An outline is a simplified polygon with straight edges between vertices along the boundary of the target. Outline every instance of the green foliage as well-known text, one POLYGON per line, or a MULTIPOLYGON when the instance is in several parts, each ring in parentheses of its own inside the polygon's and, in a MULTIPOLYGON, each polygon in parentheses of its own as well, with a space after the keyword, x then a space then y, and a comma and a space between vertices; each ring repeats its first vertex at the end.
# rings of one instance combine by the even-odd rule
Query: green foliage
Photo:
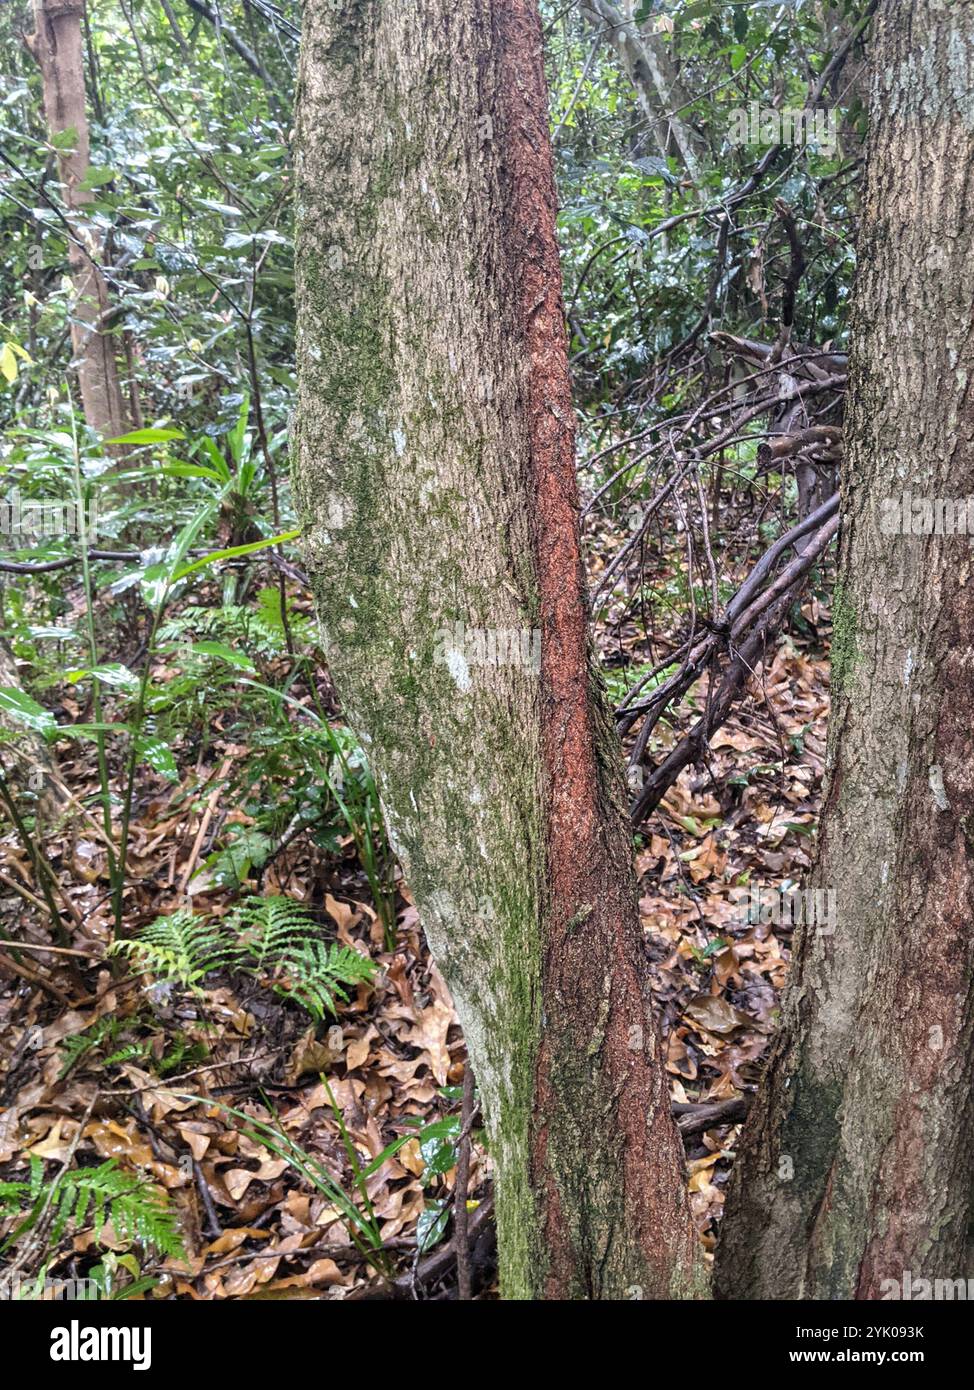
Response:
MULTIPOLYGON (((92 561, 82 568, 87 622, 69 625, 62 579, 37 581, 49 587, 45 624, 36 621, 37 605, 25 606, 18 591, 11 594, 8 616, 16 654, 34 673, 34 687, 59 693, 69 681, 73 700, 90 692, 92 719, 62 724, 31 693, 5 688, 0 694, 3 712, 14 728, 96 744, 101 806, 118 932, 136 775, 148 769, 174 784, 188 758, 206 753, 212 724, 219 717, 223 734, 248 748, 249 757, 235 762, 223 793, 244 806, 250 823, 229 825, 201 868, 233 890, 260 887, 262 869, 287 837, 304 830, 331 853, 340 854, 351 836, 391 944, 395 928, 392 860, 385 837, 381 807, 367 763, 348 731, 334 728, 317 703, 315 652, 294 656, 294 644, 311 648, 312 622, 269 583, 250 591, 250 577, 227 572, 214 602, 213 585, 219 561, 261 556, 272 540, 259 512, 268 510, 244 404, 222 454, 207 436, 188 442, 180 431, 159 429, 134 432, 162 467, 109 470, 103 449, 88 436, 74 409, 60 406, 62 430, 19 429, 6 463, 23 494, 77 495, 79 508, 115 533, 132 524, 140 493, 130 485, 152 479, 161 507, 180 528, 165 546, 145 550, 100 578, 92 561), (253 527, 264 539, 219 547, 227 507, 234 496, 255 504, 253 527), (113 622, 129 624, 136 605, 146 629, 139 642, 147 648, 137 671, 117 660, 113 622), (110 775, 119 740, 124 748, 121 786, 110 775), (300 679, 315 696, 311 703, 290 693, 300 679)), ((51 536, 22 558, 59 563, 76 549, 73 536, 51 536)))
POLYGON ((144 926, 136 938, 117 940, 110 948, 110 954, 125 956, 134 967, 152 973, 160 979, 188 988, 198 990, 199 981, 212 970, 229 959, 231 952, 227 941, 218 924, 202 917, 187 909, 180 909, 167 916, 161 916, 144 926))
MULTIPOLYGON (((279 449, 292 378, 290 328, 293 277, 286 197, 289 163, 288 136, 296 10, 292 0, 273 6, 273 20, 259 17, 247 40, 260 51, 265 82, 227 45, 220 29, 185 7, 125 6, 106 0, 87 23, 91 164, 84 186, 91 191, 90 214, 109 243, 109 286, 127 330, 141 346, 133 365, 149 422, 167 416, 225 437, 232 433, 241 401, 240 364, 254 362, 272 447, 279 449)), ((17 37, 24 18, 15 6, 0 11, 3 171, 6 197, 0 200, 0 228, 7 251, 0 272, 0 312, 11 320, 0 332, 0 428, 19 410, 43 419, 46 379, 62 377, 72 354, 66 331, 74 303, 67 272, 68 245, 58 182, 46 173, 52 150, 44 123, 38 67, 17 37), (2 344, 7 339, 30 350, 31 361, 16 357, 20 379, 6 385, 2 344)), ((221 21, 243 33, 251 16, 236 3, 220 9, 221 21)))
POLYGON ((69 1035, 60 1041, 59 1048, 64 1061, 58 1080, 63 1078, 81 1062, 96 1052, 103 1052, 102 1066, 106 1067, 142 1057, 148 1052, 148 1043, 144 1040, 133 1041, 111 1050, 113 1045, 128 1025, 128 1021, 112 1016, 105 1016, 97 1021, 89 1028, 80 1033, 69 1035))
MULTIPOLYGON (((680 6, 654 2, 639 7, 641 34, 678 73, 685 100, 675 113, 695 136, 698 169, 691 177, 672 139, 663 152, 610 43, 593 44, 593 30, 573 11, 551 4, 548 61, 560 202, 559 222, 575 372, 580 396, 599 422, 613 418, 620 390, 638 386, 696 324, 713 283, 715 291, 710 323, 747 336, 763 337, 777 310, 772 265, 787 253, 773 213, 773 197, 781 197, 797 211, 810 269, 799 289, 795 336, 807 340, 841 340, 854 267, 850 243, 852 204, 849 179, 836 177, 857 154, 862 113, 853 83, 837 111, 842 135, 837 148, 786 149, 749 201, 749 216, 733 220, 722 268, 715 257, 720 216, 698 217, 700 209, 717 207, 747 179, 768 146, 734 142, 734 112, 757 106, 802 109, 808 95, 808 71, 821 71, 846 30, 836 12, 824 18, 823 7, 698 3, 680 6), (665 237, 657 229, 672 218, 677 222, 665 237)), ((659 403, 661 416, 679 409, 681 382, 671 374, 659 403)), ((852 24, 865 6, 852 0, 843 8, 852 24)))
POLYGON ((446 1198, 440 1198, 426 1204, 418 1219, 416 1235, 417 1245, 421 1253, 426 1254, 442 1241, 446 1233, 449 1222, 450 1204, 446 1198))
MULTIPOLYGON (((382 1231, 369 1190, 369 1179, 413 1137, 419 1137, 420 1144, 437 1142, 456 1121, 451 1117, 421 1128, 416 1135, 406 1134, 394 1140, 364 1166, 331 1089, 321 1077, 338 1128, 352 1180, 353 1192, 348 1192, 341 1182, 318 1160, 285 1131, 275 1113, 273 1122, 265 1121, 243 1111, 206 1098, 202 1103, 216 1107, 238 1120, 244 1133, 282 1159, 309 1185, 324 1196, 336 1210, 353 1243, 375 1268, 387 1275, 391 1266, 384 1250, 382 1231)), ((435 1242, 430 1231, 426 1249, 435 1242)))
POLYGON ((199 1041, 194 1041, 181 1034, 177 1034, 172 1046, 155 1065, 155 1069, 159 1076, 164 1077, 173 1072, 177 1072, 187 1067, 192 1067, 205 1061, 209 1054, 206 1044, 199 1041))
POLYGON ((174 1036, 171 1047, 156 1061, 152 1061, 152 1038, 145 1035, 148 1027, 156 1031, 154 1022, 137 1015, 126 1019, 106 1015, 80 1033, 69 1035, 59 1042, 59 1051, 63 1060, 59 1081, 83 1062, 90 1067, 97 1054, 99 1066, 104 1069, 129 1061, 148 1060, 159 1077, 205 1060, 208 1054, 206 1046, 179 1033, 174 1036))
MULTIPOLYGON (((279 589, 266 587, 260 590, 253 605, 225 603, 218 607, 185 604, 160 627, 160 639, 163 650, 171 649, 185 659, 200 658, 196 666, 181 663, 188 678, 198 681, 204 677, 210 679, 213 667, 219 660, 253 672, 256 662, 267 661, 286 652, 286 636, 279 589)), ((311 644, 313 628, 311 620, 288 607, 287 623, 294 643, 303 649, 311 644)), ((171 697, 169 685, 157 695, 171 697)))
POLYGON ((0 1182, 0 1217, 18 1216, 17 1225, 0 1246, 0 1254, 7 1252, 28 1233, 40 1231, 49 1249, 53 1247, 70 1224, 76 1232, 88 1224, 99 1236, 109 1220, 117 1238, 127 1242, 139 1242, 163 1255, 182 1256, 184 1252, 175 1214, 159 1187, 121 1169, 113 1158, 95 1167, 64 1170, 52 1181, 46 1184, 41 1160, 31 1157, 31 1177, 26 1181, 0 1182))
POLYGON ((351 948, 335 942, 326 943, 306 908, 290 899, 280 896, 264 898, 253 897, 238 905, 226 920, 206 919, 185 908, 145 926, 136 938, 115 942, 110 953, 125 956, 135 968, 151 973, 160 981, 200 992, 200 981, 212 970, 224 965, 247 973, 285 998, 298 1003, 318 1022, 337 1013, 337 1003, 349 1001, 346 987, 373 980, 378 966, 351 948))
POLYGON ((230 925, 238 934, 236 960, 255 977, 267 981, 277 993, 300 1003, 316 1021, 322 1021, 327 1013, 337 1014, 336 1001, 348 1002, 348 995, 343 987, 372 981, 377 969, 375 963, 349 947, 333 942, 326 945, 305 908, 285 897, 250 898, 238 907, 231 916, 230 925))

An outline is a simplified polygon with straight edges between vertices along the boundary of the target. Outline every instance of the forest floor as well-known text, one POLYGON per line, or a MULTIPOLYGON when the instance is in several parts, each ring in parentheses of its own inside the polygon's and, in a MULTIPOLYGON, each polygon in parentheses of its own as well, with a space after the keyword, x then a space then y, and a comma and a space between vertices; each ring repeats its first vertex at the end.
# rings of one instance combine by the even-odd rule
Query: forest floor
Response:
MULTIPOLYGON (((24 1179, 30 1160, 43 1160, 46 1174, 108 1160, 165 1190, 177 1216, 183 1250, 162 1258, 94 1222, 69 1223, 44 1252, 15 1247, 22 1273, 82 1278, 97 1258, 116 1281, 138 1276, 158 1281, 148 1296, 200 1299, 320 1297, 455 1297, 451 1247, 465 1051, 448 990, 430 958, 406 884, 398 883, 395 949, 389 946, 350 834, 331 851, 300 835, 267 862, 256 886, 312 905, 330 937, 372 957, 380 972, 320 1024, 262 979, 220 970, 192 989, 173 988, 103 959, 112 931, 102 843, 86 819, 45 845, 76 922, 67 956, 13 948, 50 943, 49 929, 28 898, 36 886, 24 846, 11 834, 0 841, 5 957, 21 967, 0 983, 0 1182, 24 1179)), ((637 856, 647 969, 664 1030, 673 1103, 731 1102, 752 1092, 772 1029, 789 956, 791 926, 745 921, 733 891, 749 883, 789 885, 807 870, 819 802, 827 712, 827 615, 816 598, 805 600, 801 636, 783 636, 729 722, 715 737, 708 768, 686 771, 639 835, 637 856)), ((125 914, 130 930, 185 905, 191 879, 193 908, 217 920, 228 912, 234 895, 203 868, 216 820, 246 825, 246 811, 222 804, 225 767, 248 757, 248 749, 223 731, 217 712, 202 747, 187 745, 177 781, 148 778, 137 789, 125 914)), ((724 1124, 686 1136, 691 1202, 706 1247, 712 1251, 738 1127, 724 1124)), ((632 623, 598 632, 612 693, 615 673, 649 656, 632 623)), ((60 760, 61 776, 78 800, 90 805, 97 778, 90 745, 60 760)), ((490 1166, 473 1117, 467 1204, 472 1213, 489 1200, 490 1166)), ((493 1278, 488 1239, 478 1243, 475 1283, 490 1298, 493 1278)), ((685 702, 681 716, 661 731, 662 748, 690 725, 694 704, 685 702)))

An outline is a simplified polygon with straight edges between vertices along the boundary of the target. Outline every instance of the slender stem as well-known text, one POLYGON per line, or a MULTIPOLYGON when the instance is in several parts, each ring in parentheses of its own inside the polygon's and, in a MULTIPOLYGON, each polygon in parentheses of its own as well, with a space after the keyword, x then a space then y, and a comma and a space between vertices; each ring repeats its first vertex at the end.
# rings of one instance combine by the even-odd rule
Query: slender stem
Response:
POLYGON ((21 817, 3 771, 0 771, 0 797, 7 809, 16 830, 34 866, 38 887, 42 893, 58 938, 62 945, 66 945, 70 939, 53 895, 48 875, 54 876, 54 872, 40 851, 21 817))
POLYGON ((112 884, 113 908, 117 934, 121 935, 123 926, 122 907, 135 780, 139 748, 139 733, 143 723, 148 685, 155 648, 155 640, 169 590, 167 585, 166 592, 154 611, 135 710, 130 725, 130 744, 127 766, 126 784, 123 799, 118 861, 112 884))
POLYGON ((471 1148, 471 1133, 474 1110, 474 1076, 469 1057, 465 1066, 463 1081, 461 1124, 454 1192, 454 1237, 456 1250, 458 1285, 458 1301, 470 1301, 472 1297, 469 1240, 469 1227, 467 1205, 471 1148))
MULTIPOLYGON (((98 659, 94 615, 94 596, 88 546, 86 501, 81 471, 75 414, 69 388, 67 388, 70 413, 72 444, 72 456, 86 614, 86 625, 89 663, 93 668, 97 666, 98 659)), ((111 805, 111 797, 104 729, 97 727, 95 736, 98 769, 109 876, 114 888, 116 872, 111 805)), ((103 708, 101 696, 101 681, 92 675, 92 698, 96 725, 103 725, 103 708)))

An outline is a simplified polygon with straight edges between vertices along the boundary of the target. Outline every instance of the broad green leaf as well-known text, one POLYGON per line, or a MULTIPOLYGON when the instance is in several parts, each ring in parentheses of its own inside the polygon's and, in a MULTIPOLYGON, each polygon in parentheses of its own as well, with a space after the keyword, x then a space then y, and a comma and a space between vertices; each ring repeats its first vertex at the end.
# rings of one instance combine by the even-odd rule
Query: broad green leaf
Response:
POLYGON ((67 678, 72 684, 86 678, 94 678, 103 683, 123 689, 133 693, 139 689, 139 678, 121 663, 104 663, 92 668, 83 668, 67 673, 67 678))
POLYGON ((124 435, 107 440, 107 444, 131 444, 135 445, 159 443, 177 439, 181 440, 185 439, 184 433, 178 429, 147 428, 134 431, 124 435))
POLYGON ((416 1232, 417 1245, 420 1252, 425 1253, 435 1247, 442 1239, 447 1228, 449 1208, 446 1202, 440 1201, 426 1207, 419 1217, 416 1232))
POLYGON ((150 609, 155 610, 163 601, 169 585, 169 572, 166 563, 155 563, 148 566, 139 574, 138 579, 144 600, 150 609))
POLYGON ((222 643, 214 641, 200 641, 193 644, 192 650, 201 654, 218 657, 237 667, 251 671, 256 669, 250 659, 245 655, 222 643))
POLYGON ((89 191, 102 186, 112 181, 116 176, 116 171, 109 167, 102 167, 91 165, 87 170, 79 186, 82 191, 89 191))
POLYGON ((16 688, 8 687, 0 687, 0 712, 27 728, 48 738, 57 733, 58 725, 53 715, 24 692, 16 688))
POLYGON ((223 481, 220 475, 213 469, 200 465, 192 464, 179 461, 164 464, 160 471, 165 475, 180 477, 206 477, 218 482, 223 481))
POLYGON ((71 126, 52 134, 50 141, 51 145, 57 150, 62 152, 73 150, 78 146, 78 135, 75 127, 71 126))
POLYGON ((172 781, 178 781, 179 776, 175 758, 169 745, 157 738, 139 739, 138 746, 139 756, 155 770, 172 781))
POLYGON ((451 1140, 433 1139, 426 1139, 421 1142, 420 1149, 425 1166, 424 1180, 428 1180, 432 1176, 446 1173, 456 1165, 457 1159, 455 1143, 451 1140))

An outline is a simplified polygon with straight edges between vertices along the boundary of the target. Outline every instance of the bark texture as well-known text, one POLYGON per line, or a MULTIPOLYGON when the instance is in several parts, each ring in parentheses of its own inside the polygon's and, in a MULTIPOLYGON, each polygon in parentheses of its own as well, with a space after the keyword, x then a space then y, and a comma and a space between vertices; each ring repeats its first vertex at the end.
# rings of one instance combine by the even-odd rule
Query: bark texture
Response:
POLYGON ((957 1279, 971 1274, 968 1240, 972 1195, 974 1040, 974 576, 969 535, 891 534, 889 498, 959 499, 974 496, 974 5, 943 0, 892 0, 877 11, 871 49, 871 112, 853 329, 840 578, 834 602, 833 693, 825 799, 814 885, 835 890, 838 924, 833 936, 808 928, 797 943, 782 1028, 735 1164, 718 1255, 717 1288, 723 1296, 770 1298, 891 1298, 906 1279, 957 1279))
POLYGON ((634 17, 632 0, 622 0, 618 5, 611 0, 582 0, 581 9, 584 16, 593 27, 604 32, 634 89, 640 110, 652 128, 662 154, 677 152, 691 180, 699 181, 701 161, 706 152, 704 143, 682 115, 692 100, 679 78, 666 39, 639 26, 634 17))
POLYGON ((83 410, 88 425, 108 438, 124 434, 132 425, 123 393, 115 353, 117 340, 109 333, 111 302, 107 283, 100 267, 102 239, 82 211, 93 195, 82 187, 89 165, 89 142, 84 74, 82 23, 84 0, 34 0, 35 33, 31 43, 41 71, 45 114, 50 136, 73 130, 76 137, 72 148, 58 153, 58 165, 72 237, 69 247, 69 265, 76 296, 72 314, 71 338, 83 410))
POLYGON ((438 963, 453 992, 481 1090, 497 1172, 502 1289, 506 1297, 624 1298, 689 1295, 699 1290, 697 1247, 685 1195, 683 1159, 641 976, 640 942, 619 754, 590 671, 578 530, 573 436, 539 18, 528 0, 367 0, 338 9, 310 0, 304 16, 297 139, 299 400, 295 423, 294 479, 328 660, 351 722, 372 758, 392 834, 438 963), (485 644, 505 633, 516 637, 503 660, 485 644))

